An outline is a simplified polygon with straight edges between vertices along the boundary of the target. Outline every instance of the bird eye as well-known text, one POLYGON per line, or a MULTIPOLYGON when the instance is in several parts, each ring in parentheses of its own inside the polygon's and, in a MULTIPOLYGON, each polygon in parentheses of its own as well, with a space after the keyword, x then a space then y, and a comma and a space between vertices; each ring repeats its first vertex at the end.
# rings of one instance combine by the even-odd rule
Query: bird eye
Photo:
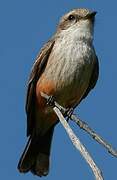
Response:
POLYGON ((73 21, 71 20, 75 20, 75 16, 73 15, 69 15, 68 20, 73 21))

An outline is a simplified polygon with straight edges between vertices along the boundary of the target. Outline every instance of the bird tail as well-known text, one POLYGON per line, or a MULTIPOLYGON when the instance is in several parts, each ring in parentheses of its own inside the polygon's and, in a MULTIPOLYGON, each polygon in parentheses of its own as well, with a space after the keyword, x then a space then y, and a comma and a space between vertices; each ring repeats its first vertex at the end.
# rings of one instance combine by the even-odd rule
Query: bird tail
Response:
POLYGON ((49 159, 51 144, 53 133, 54 127, 51 127, 47 132, 45 135, 41 136, 36 136, 30 137, 25 148, 23 153, 20 159, 18 164, 18 168, 21 173, 25 173, 29 171, 30 171, 34 174, 41 177, 42 176, 46 176, 49 172, 49 159))

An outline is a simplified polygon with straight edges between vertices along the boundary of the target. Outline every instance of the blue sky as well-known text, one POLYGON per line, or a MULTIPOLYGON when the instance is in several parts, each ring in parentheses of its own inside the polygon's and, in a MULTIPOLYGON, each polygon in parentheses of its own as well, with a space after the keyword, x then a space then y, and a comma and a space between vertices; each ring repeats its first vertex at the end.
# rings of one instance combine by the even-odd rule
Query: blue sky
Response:
MULTIPOLYGON (((57 1, 53 0, 49 1, 45 0, 37 0, 33 1, 25 0, 0 0, 0 82, 1 86, 0 91, 0 112, 1 116, 0 137, 1 146, 0 147, 0 179, 24 180, 29 179, 27 180, 40 179, 30 174, 20 174, 17 170, 17 163, 26 141, 26 117, 24 109, 26 89, 26 84, 30 69, 38 52, 41 47, 51 36, 55 31, 59 18, 66 12, 74 8, 85 7, 96 10, 98 13, 96 17, 94 43, 100 62, 100 76, 96 88, 90 94, 81 104, 76 110, 76 112, 80 118, 84 120, 115 147, 117 147, 117 100, 117 60, 116 56, 117 48, 117 2, 114 0, 105 0, 101 1, 97 0, 61 0, 57 1)), ((54 135, 51 158, 51 165, 50 174, 44 179, 51 180, 68 179, 66 180, 77 179, 90 180, 94 179, 90 169, 84 160, 71 143, 63 127, 59 124, 56 128, 54 135)), ((108 154, 100 145, 95 142, 84 132, 78 128, 72 123, 70 123, 77 134, 88 149, 99 166, 102 170, 106 180, 117 179, 117 159, 108 154)))

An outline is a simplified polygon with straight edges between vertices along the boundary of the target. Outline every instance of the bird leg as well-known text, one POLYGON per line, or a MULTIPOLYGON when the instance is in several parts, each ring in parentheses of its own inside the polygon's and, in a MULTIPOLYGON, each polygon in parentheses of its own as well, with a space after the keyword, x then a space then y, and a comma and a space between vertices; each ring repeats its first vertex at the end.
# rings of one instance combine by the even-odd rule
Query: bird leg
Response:
POLYGON ((66 117, 67 115, 67 119, 65 120, 69 121, 69 118, 70 120, 74 110, 74 108, 67 108, 65 114, 66 117))
POLYGON ((48 100, 47 98, 47 105, 49 105, 53 107, 55 106, 55 100, 54 96, 50 95, 52 96, 49 96, 48 100))

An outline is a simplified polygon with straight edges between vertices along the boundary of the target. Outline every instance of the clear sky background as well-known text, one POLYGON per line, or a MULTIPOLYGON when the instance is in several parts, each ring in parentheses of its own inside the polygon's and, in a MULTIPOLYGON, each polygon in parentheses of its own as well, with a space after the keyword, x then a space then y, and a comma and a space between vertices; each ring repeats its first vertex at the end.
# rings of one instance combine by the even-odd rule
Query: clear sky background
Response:
MULTIPOLYGON (((55 31, 59 18, 66 12, 74 8, 84 7, 96 10, 98 12, 96 19, 94 39, 94 43, 100 62, 100 76, 96 87, 85 100, 84 100, 76 111, 80 118, 84 120, 92 127, 115 147, 117 148, 117 53, 117 4, 116 0, 105 0, 101 1, 97 0, 40 0, 0 0, 0 179, 5 180, 9 179, 16 180, 33 180, 40 179, 30 173, 26 174, 20 174, 17 169, 17 164, 22 151, 26 142, 26 117, 24 109, 26 89, 26 84, 30 69, 39 50, 42 46, 52 35, 55 31)), ((73 179, 86 180, 93 180, 94 178, 90 169, 82 157, 73 146, 61 125, 58 125, 55 130, 52 149, 50 174, 42 179, 53 180, 65 179, 69 180, 73 179)), ((117 179, 117 158, 114 158, 105 151, 104 148, 95 142, 84 132, 77 127, 72 123, 70 123, 75 131, 87 148, 103 172, 104 176, 106 180, 113 180, 117 179)))

